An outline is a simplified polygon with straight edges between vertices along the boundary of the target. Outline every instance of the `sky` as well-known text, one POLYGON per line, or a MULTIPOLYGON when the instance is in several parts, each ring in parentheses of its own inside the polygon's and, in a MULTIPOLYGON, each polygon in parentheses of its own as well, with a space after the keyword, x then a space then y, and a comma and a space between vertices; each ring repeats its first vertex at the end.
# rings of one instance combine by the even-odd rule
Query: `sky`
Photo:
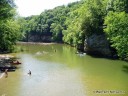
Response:
POLYGON ((33 15, 38 15, 45 10, 50 9, 52 9, 58 6, 64 5, 68 5, 66 4, 77 1, 81 1, 79 0, 15 0, 15 4, 17 5, 17 11, 21 17, 22 16, 25 17, 33 15))

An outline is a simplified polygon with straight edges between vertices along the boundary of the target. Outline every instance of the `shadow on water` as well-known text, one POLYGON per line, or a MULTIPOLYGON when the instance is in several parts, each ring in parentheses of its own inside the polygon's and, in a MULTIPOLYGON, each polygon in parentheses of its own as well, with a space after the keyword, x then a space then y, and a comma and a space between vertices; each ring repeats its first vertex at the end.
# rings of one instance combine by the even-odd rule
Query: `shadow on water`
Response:
POLYGON ((123 71, 126 73, 128 73, 128 65, 123 65, 123 71))

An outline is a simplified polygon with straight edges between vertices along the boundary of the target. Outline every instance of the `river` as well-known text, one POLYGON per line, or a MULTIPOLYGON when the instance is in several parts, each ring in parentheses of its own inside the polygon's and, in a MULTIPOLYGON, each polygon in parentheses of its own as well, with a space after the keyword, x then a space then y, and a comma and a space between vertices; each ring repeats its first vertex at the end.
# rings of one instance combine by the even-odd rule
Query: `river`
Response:
POLYGON ((17 68, 15 72, 8 72, 8 78, 0 78, 0 96, 128 96, 128 63, 123 61, 117 60, 111 60, 109 59, 92 57, 88 55, 84 54, 75 54, 76 52, 75 48, 71 47, 67 45, 61 44, 42 45, 40 44, 22 44, 17 47, 22 48, 22 52, 17 53, 13 53, 12 55, 16 55, 22 63, 22 64, 17 66, 17 68), (30 69, 32 73, 33 74, 29 75, 27 74, 30 69))

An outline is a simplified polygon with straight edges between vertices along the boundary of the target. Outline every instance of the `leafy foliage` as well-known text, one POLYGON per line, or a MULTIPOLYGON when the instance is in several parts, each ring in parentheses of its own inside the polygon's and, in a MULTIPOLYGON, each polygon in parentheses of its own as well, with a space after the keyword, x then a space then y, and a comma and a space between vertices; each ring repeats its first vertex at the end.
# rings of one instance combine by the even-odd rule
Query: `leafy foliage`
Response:
POLYGON ((14 20, 15 12, 15 7, 12 5, 14 4, 12 0, 1 0, 0 3, 0 52, 8 51, 9 52, 13 51, 14 47, 14 44, 15 46, 17 40, 19 40, 20 36, 19 27, 20 29, 19 23, 18 25, 17 21, 14 20))
POLYGON ((128 39, 128 14, 127 14, 124 12, 110 12, 106 18, 105 20, 105 24, 108 26, 104 29, 108 36, 108 38, 111 42, 112 44, 111 46, 115 48, 117 50, 119 57, 124 58, 128 57, 128 41, 127 43, 128 39))
POLYGON ((71 10, 73 10, 68 13, 68 18, 66 19, 65 24, 67 27, 64 31, 63 29, 64 38, 63 36, 64 43, 65 42, 71 45, 76 46, 83 44, 83 40, 84 41, 82 38, 84 37, 83 32, 81 29, 81 19, 82 21, 81 17, 81 13, 80 9, 82 9, 79 7, 83 5, 83 2, 82 2, 78 4, 73 6, 73 4, 71 10))
POLYGON ((14 47, 14 45, 15 45, 17 40, 20 38, 20 34, 18 33, 19 31, 19 26, 15 21, 11 20, 7 20, 6 22, 2 22, 2 24, 0 26, 0 38, 1 36, 0 41, 0 50, 3 51, 10 51, 8 52, 13 51, 14 47))
POLYGON ((108 0, 107 7, 106 6, 107 11, 111 11, 116 12, 114 11, 119 12, 123 12, 124 11, 128 13, 128 0, 108 0))
POLYGON ((104 17, 105 17, 107 13, 106 12, 106 7, 107 1, 105 0, 87 0, 84 6, 85 10, 85 13, 83 18, 83 22, 81 27, 82 29, 85 33, 86 37, 87 37, 93 34, 101 34, 103 33, 103 29, 104 17))

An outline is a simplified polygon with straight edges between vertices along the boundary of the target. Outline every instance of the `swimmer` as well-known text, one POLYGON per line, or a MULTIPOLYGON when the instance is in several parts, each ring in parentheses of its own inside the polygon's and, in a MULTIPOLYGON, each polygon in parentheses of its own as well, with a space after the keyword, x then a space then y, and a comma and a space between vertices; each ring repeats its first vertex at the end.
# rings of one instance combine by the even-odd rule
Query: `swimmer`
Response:
POLYGON ((28 74, 31 75, 31 71, 29 70, 28 74))

